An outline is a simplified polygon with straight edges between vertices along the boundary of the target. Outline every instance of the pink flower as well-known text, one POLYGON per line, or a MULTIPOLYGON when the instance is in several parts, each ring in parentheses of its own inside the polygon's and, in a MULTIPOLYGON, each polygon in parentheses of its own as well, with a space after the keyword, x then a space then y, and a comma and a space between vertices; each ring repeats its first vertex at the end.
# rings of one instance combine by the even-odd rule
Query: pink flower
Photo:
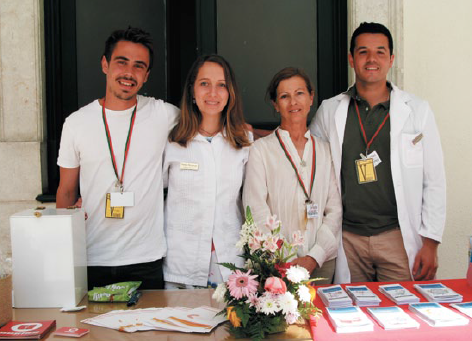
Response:
POLYGON ((253 237, 263 240, 264 238, 263 233, 259 230, 255 230, 253 235, 255 236, 253 237))
POLYGON ((304 241, 304 239, 301 231, 300 230, 296 230, 298 231, 293 232, 292 237, 292 245, 295 246, 302 246, 304 241))
POLYGON ((278 245, 277 244, 278 238, 275 238, 271 236, 270 235, 264 243, 264 249, 270 251, 270 252, 274 252, 278 249, 278 245))
POLYGON ((298 312, 293 313, 291 312, 285 315, 285 319, 288 324, 294 324, 299 319, 300 315, 298 312))
POLYGON ((237 270, 230 275, 227 283, 231 294, 235 299, 240 299, 244 296, 249 296, 250 294, 254 294, 257 290, 258 283, 255 279, 259 275, 250 275, 251 271, 250 269, 247 273, 243 273, 239 270, 237 270))
POLYGON ((257 307, 258 305, 259 300, 256 294, 250 294, 249 293, 248 298, 245 302, 246 303, 248 303, 250 307, 257 307))
POLYGON ((264 289, 267 291, 274 294, 284 294, 287 290, 286 284, 285 283, 281 278, 277 277, 270 277, 266 279, 264 289))
POLYGON ((259 238, 255 237, 252 237, 248 243, 249 247, 251 251, 254 251, 261 248, 261 240, 259 238))
POLYGON ((271 216, 267 217, 265 225, 270 231, 272 231, 278 227, 279 227, 280 223, 279 219, 278 221, 276 215, 271 216))

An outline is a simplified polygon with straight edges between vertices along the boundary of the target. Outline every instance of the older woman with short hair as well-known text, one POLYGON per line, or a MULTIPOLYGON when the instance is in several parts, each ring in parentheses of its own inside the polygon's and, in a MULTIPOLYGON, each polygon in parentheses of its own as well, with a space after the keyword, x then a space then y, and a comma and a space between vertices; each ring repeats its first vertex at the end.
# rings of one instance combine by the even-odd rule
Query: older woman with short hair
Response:
POLYGON ((244 206, 250 206, 256 224, 263 226, 267 216, 276 214, 282 223, 281 233, 290 240, 296 230, 301 230, 304 236, 304 245, 299 247, 297 257, 291 262, 307 268, 312 277, 322 277, 326 279, 316 283, 332 283, 334 277, 336 257, 341 235, 342 204, 336 182, 328 144, 311 135, 307 125, 307 118, 313 101, 314 91, 308 76, 301 69, 290 67, 282 70, 274 76, 267 89, 267 95, 275 109, 281 116, 280 126, 271 134, 264 138, 257 140, 251 148, 246 171, 246 179, 244 184, 243 199, 244 206))

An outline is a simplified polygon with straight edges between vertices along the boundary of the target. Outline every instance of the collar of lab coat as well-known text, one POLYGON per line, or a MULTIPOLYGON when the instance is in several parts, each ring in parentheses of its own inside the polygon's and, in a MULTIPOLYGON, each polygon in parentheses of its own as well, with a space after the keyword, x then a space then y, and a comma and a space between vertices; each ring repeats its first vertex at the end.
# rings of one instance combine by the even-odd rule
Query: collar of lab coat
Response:
MULTIPOLYGON (((411 99, 409 94, 401 90, 391 82, 392 87, 390 103, 390 122, 391 136, 395 136, 400 133, 411 112, 411 108, 407 104, 411 99)), ((342 146, 346 121, 347 117, 350 100, 351 97, 347 93, 342 93, 336 97, 340 101, 335 113, 335 123, 340 146, 342 146)))

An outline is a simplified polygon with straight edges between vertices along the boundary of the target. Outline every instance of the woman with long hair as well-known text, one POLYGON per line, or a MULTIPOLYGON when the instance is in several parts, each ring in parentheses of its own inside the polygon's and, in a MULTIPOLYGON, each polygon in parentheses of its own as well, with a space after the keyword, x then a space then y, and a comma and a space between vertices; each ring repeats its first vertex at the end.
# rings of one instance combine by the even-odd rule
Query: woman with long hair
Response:
POLYGON ((242 110, 241 100, 234 73, 226 60, 217 54, 198 58, 189 71, 182 96, 180 120, 171 132, 165 153, 164 164, 164 181, 168 191, 165 208, 165 227, 168 249, 164 264, 164 277, 167 289, 178 288, 188 288, 214 286, 226 280, 231 271, 216 263, 231 262, 242 265, 238 250, 235 246, 243 220, 243 212, 241 202, 241 194, 245 167, 248 157, 248 150, 253 136, 247 131, 242 110))

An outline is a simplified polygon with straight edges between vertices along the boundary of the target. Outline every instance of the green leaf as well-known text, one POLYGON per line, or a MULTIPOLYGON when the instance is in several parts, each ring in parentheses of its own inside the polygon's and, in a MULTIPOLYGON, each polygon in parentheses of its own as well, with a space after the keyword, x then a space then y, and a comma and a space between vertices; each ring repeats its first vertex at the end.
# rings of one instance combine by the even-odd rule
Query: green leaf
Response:
POLYGON ((246 211, 246 222, 249 226, 250 225, 254 224, 254 220, 252 215, 251 210, 249 206, 247 206, 246 211))
POLYGON ((245 327, 246 327, 250 318, 250 312, 248 308, 248 305, 244 305, 243 308, 243 312, 240 316, 238 313, 238 316, 241 320, 242 326, 245 327))
POLYGON ((235 266, 233 263, 222 262, 224 263, 216 263, 223 266, 231 270, 231 271, 240 270, 243 272, 247 272, 247 269, 235 266))

